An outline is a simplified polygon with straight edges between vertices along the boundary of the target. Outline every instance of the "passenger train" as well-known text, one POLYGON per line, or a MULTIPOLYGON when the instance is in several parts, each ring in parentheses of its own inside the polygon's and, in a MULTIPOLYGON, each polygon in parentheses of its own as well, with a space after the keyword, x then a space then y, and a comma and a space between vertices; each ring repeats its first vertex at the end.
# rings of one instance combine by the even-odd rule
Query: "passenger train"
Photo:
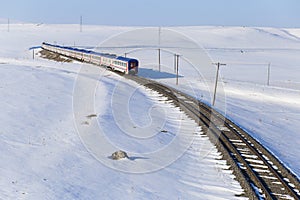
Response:
POLYGON ((71 47, 55 45, 43 42, 42 45, 42 49, 44 49, 67 57, 74 58, 83 62, 91 63, 97 65, 103 66, 107 68, 115 71, 119 71, 126 74, 133 74, 133 75, 138 73, 138 67, 139 63, 137 59, 118 56, 111 54, 100 53, 98 52, 75 48, 71 47))

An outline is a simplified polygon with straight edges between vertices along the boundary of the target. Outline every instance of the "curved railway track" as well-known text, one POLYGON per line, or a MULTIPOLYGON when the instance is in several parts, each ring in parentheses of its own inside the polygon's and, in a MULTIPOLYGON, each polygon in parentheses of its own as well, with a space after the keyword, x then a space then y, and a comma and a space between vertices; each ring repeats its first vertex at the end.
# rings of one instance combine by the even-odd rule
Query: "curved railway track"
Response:
POLYGON ((246 196, 250 199, 300 199, 300 187, 299 180, 274 156, 252 137, 234 123, 203 103, 190 96, 179 91, 151 80, 136 76, 124 76, 127 78, 158 92, 167 97, 177 106, 181 108, 185 112, 200 125, 202 126, 212 142, 216 144, 217 148, 221 151, 225 159, 227 159, 240 183, 245 190, 246 196))
POLYGON ((258 142, 237 125, 213 109, 196 99, 175 89, 142 77, 127 75, 123 76, 138 83, 139 84, 156 91, 169 98, 175 105, 179 107, 200 125, 210 139, 222 153, 223 157, 228 161, 237 179, 245 190, 245 195, 250 199, 300 199, 300 183, 296 176, 289 171, 281 162, 258 142))

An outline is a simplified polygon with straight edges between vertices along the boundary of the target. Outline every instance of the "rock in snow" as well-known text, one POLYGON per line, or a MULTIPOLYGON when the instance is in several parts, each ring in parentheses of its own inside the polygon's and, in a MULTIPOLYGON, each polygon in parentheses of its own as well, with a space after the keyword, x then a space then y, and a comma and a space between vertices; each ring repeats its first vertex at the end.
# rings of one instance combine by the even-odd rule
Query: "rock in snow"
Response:
POLYGON ((124 158, 128 158, 128 157, 127 153, 121 150, 114 152, 111 156, 112 159, 115 160, 119 160, 124 158))

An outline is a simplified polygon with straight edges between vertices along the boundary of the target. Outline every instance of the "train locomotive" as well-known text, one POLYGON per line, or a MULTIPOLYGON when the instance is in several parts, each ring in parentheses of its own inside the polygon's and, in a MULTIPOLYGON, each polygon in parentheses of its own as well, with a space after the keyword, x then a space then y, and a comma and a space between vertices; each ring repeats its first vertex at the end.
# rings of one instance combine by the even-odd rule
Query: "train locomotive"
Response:
POLYGON ((93 51, 64 46, 55 45, 43 42, 42 45, 42 49, 50 51, 61 55, 79 60, 83 62, 91 63, 97 65, 105 67, 108 69, 121 72, 126 74, 130 74, 134 75, 138 73, 138 71, 139 63, 137 59, 124 57, 111 54, 101 53, 93 51))

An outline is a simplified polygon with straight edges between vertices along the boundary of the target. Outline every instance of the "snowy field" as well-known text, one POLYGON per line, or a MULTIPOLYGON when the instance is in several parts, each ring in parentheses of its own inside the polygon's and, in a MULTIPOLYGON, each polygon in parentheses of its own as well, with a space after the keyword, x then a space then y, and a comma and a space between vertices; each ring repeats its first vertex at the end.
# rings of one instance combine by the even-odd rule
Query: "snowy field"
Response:
MULTIPOLYGON (((5 24, 0 25, 0 69, 1 73, 0 86, 0 101, 3 111, 0 115, 1 126, 0 199, 244 199, 236 196, 243 192, 218 152, 194 122, 159 95, 108 71, 79 63, 58 63, 41 59, 36 56, 33 61, 31 47, 38 46, 44 41, 66 45, 92 48, 113 35, 135 29, 127 27, 84 26, 83 32, 79 32, 79 25, 43 25, 25 24, 11 25, 9 33, 5 24), (93 99, 96 103, 91 105, 84 101, 86 87, 77 87, 80 80, 87 84, 96 84, 93 99), (84 137, 84 132, 93 133, 96 139, 100 127, 108 143, 114 144, 115 149, 101 147, 103 142, 84 137), (119 149, 123 149, 129 152, 129 159, 118 161, 109 160, 110 154, 119 149), (157 157, 163 148, 171 145, 176 138, 180 148, 175 147, 165 154, 167 159, 157 157), (146 138, 132 138, 139 133, 146 138), (86 117, 94 113, 97 117, 86 117), (133 89, 133 95, 126 94, 133 89)), ((300 29, 288 29, 227 27, 178 27, 172 29, 181 32, 203 46, 213 62, 225 62, 227 66, 221 68, 222 82, 226 98, 217 100, 217 106, 225 103, 227 116, 244 128, 268 148, 293 171, 300 177, 299 145, 300 94, 300 57, 300 29), (267 70, 269 62, 271 69, 269 87, 266 83, 267 70)), ((157 66, 154 61, 149 61, 152 57, 141 52, 144 59, 139 73, 188 92, 182 80, 187 80, 199 97, 210 105, 211 100, 206 89, 193 74, 181 66, 179 84, 175 85, 172 56, 164 55, 162 73, 157 72, 157 66)), ((182 66, 189 64, 182 62, 182 66)))
POLYGON ((300 29, 258 28, 230 27, 193 27, 191 28, 178 29, 200 43, 207 51, 214 62, 226 63, 227 65, 221 68, 222 81, 226 97, 226 116, 231 119, 242 127, 271 151, 300 178, 300 160, 298 159, 300 152, 300 83, 300 29), (270 62, 270 78, 268 86, 268 65, 270 62))

